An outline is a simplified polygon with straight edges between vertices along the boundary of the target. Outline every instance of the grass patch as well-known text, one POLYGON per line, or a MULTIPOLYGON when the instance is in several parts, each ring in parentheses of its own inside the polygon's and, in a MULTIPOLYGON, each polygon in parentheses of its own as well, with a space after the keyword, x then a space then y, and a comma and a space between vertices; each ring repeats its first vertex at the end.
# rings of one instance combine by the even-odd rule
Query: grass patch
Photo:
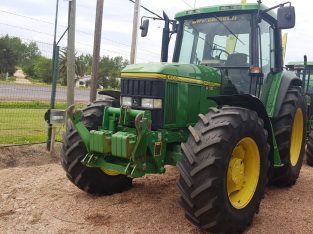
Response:
MULTIPOLYGON (((47 142, 47 130, 48 126, 44 119, 44 115, 47 110, 50 106, 49 102, 39 101, 13 101, 0 101, 0 144, 23 144, 41 142, 47 142)), ((64 130, 64 126, 56 125, 56 141, 61 141, 61 134, 64 130)), ((56 109, 66 109, 66 103, 62 102, 58 102, 56 105, 56 109)), ((74 105, 78 108, 82 108, 86 106, 85 104, 79 103, 74 105)))
POLYGON ((47 140, 47 125, 45 122, 43 117, 46 110, 42 109, 16 109, 0 108, 0 144, 18 144, 38 142, 43 142, 47 140))
MULTIPOLYGON (((22 109, 14 108, 0 108, 0 144, 23 144, 41 142, 47 142, 47 130, 48 126, 44 119, 44 114, 46 111, 46 109, 26 108, 20 108, 22 109)), ((61 134, 64 129, 63 125, 62 127, 58 126, 56 132, 56 140, 59 141, 61 140, 61 134)))
MULTIPOLYGON (((39 101, 1 101, 0 104, 0 108, 15 109, 46 109, 46 110, 50 108, 50 104, 49 102, 39 101)), ((65 109, 67 108, 67 104, 64 102, 57 102, 55 105, 55 109, 65 109)), ((78 108, 82 108, 86 105, 82 103, 77 103, 74 105, 78 108)))

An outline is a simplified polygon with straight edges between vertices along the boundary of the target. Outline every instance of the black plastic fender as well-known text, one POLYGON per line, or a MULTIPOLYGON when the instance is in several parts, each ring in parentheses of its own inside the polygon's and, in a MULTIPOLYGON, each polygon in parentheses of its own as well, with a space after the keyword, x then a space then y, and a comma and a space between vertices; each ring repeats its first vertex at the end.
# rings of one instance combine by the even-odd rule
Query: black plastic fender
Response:
POLYGON ((112 106, 115 107, 120 107, 120 91, 114 90, 100 90, 102 91, 98 91, 99 96, 100 95, 104 95, 107 96, 111 99, 113 99, 109 101, 112 101, 112 106))
POLYGON ((99 93, 97 94, 101 95, 105 95, 113 98, 119 100, 120 98, 120 91, 114 90, 102 90, 97 92, 99 93))
POLYGON ((273 165, 273 159, 274 161, 273 154, 274 150, 273 149, 273 138, 271 122, 264 105, 261 101, 260 99, 255 96, 248 94, 240 94, 236 95, 222 95, 218 96, 208 97, 208 99, 215 101, 218 106, 228 105, 241 107, 253 110, 257 112, 260 118, 262 118, 264 122, 264 126, 268 133, 268 138, 267 140, 270 146, 270 150, 269 159, 272 161, 271 165, 273 165))

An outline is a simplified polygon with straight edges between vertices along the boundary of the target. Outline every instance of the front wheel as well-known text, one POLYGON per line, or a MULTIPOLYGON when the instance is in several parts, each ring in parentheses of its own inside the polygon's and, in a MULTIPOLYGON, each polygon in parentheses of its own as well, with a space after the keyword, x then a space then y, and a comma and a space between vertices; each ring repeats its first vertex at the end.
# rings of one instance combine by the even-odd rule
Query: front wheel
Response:
MULTIPOLYGON (((82 164, 81 161, 87 153, 87 149, 78 133, 74 128, 72 123, 70 122, 66 131, 63 135, 63 142, 61 154, 62 156, 62 164, 67 176, 72 183, 85 192, 96 195, 110 195, 110 194, 122 192, 128 189, 132 186, 132 179, 125 175, 121 175, 111 170, 102 170, 98 168, 90 168, 82 164)), ((83 124, 90 130, 96 130, 102 124, 103 112, 105 106, 111 106, 111 101, 98 101, 91 104, 83 110, 83 124)))
POLYGON ((267 141, 267 132, 264 128, 263 120, 254 111, 238 107, 223 107, 220 109, 210 108, 208 114, 205 115, 199 114, 200 119, 194 127, 189 127, 190 135, 186 143, 182 143, 181 147, 185 157, 177 166, 180 173, 180 177, 177 183, 178 189, 181 195, 181 204, 185 211, 186 217, 193 223, 201 228, 211 232, 234 233, 242 232, 251 222, 254 215, 258 210, 261 200, 263 196, 267 180, 268 157, 269 147, 267 141))

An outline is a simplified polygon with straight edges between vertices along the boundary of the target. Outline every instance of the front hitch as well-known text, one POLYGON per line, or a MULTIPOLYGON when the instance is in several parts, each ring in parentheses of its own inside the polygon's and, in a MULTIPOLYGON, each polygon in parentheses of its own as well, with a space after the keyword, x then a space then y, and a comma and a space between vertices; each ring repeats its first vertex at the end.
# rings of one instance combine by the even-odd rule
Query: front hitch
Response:
POLYGON ((139 177, 145 175, 145 164, 151 127, 151 111, 133 110, 128 107, 121 106, 121 108, 107 107, 104 108, 103 119, 102 125, 96 130, 88 130, 82 122, 83 116, 83 112, 80 110, 75 110, 75 106, 70 106, 67 110, 67 115, 72 122, 75 128, 81 137, 87 149, 87 155, 83 158, 82 163, 89 167, 98 167, 103 169, 112 170, 121 174, 126 174, 135 177, 139 177), (135 128, 130 128, 133 124, 135 128))

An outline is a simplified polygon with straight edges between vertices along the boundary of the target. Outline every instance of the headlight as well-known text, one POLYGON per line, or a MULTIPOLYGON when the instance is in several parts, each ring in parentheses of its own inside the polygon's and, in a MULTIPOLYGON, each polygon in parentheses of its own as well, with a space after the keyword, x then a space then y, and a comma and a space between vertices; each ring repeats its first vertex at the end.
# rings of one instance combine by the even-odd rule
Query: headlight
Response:
POLYGON ((154 99, 142 98, 141 102, 141 106, 145 108, 156 109, 161 109, 162 107, 162 99, 154 99))
POLYGON ((131 106, 132 104, 132 98, 130 97, 122 97, 121 100, 121 105, 124 106, 131 106))

